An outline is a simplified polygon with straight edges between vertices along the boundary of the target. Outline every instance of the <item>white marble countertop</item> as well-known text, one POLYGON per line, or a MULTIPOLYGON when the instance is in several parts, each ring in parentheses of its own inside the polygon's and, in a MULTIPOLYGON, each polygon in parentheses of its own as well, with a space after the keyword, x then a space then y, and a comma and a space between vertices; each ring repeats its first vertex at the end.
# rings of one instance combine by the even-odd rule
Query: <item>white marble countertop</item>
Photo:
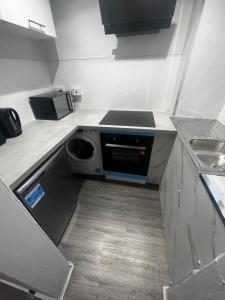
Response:
POLYGON ((61 145, 67 140, 70 135, 80 127, 109 128, 113 128, 140 131, 153 131, 158 133, 165 132, 176 133, 176 129, 170 119, 169 115, 164 113, 154 113, 156 128, 136 127, 107 126, 99 125, 99 123, 108 111, 80 110, 71 114, 59 121, 34 121, 24 126, 22 135, 16 138, 8 139, 6 144, 2 145, 0 148, 0 177, 11 189, 15 188, 40 165, 61 145))
POLYGON ((149 131, 166 132, 164 131, 171 132, 176 132, 176 131, 175 127, 170 119, 170 118, 169 114, 157 112, 153 112, 154 116, 156 127, 137 127, 125 126, 99 125, 100 122, 103 118, 108 112, 108 110, 95 110, 97 111, 89 110, 80 110, 68 116, 60 121, 57 121, 58 123, 68 125, 66 126, 74 125, 82 127, 108 128, 111 129, 125 129, 139 131, 149 131))

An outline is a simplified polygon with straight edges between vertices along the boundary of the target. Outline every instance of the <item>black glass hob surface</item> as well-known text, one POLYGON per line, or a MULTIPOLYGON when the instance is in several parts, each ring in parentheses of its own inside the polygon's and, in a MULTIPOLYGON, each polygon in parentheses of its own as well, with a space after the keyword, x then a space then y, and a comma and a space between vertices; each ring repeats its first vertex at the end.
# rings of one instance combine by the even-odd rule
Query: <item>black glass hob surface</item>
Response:
POLYGON ((153 112, 143 111, 109 111, 99 124, 102 125, 126 126, 137 127, 149 127, 156 128, 153 112))

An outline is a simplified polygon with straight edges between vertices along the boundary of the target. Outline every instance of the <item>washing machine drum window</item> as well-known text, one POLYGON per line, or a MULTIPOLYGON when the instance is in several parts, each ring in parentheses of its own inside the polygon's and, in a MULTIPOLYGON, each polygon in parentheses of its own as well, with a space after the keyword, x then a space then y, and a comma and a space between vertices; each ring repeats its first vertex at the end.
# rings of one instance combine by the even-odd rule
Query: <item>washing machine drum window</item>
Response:
POLYGON ((94 153, 94 148, 92 144, 91 143, 80 138, 75 138, 70 141, 68 146, 69 148, 70 153, 76 158, 78 159, 82 159, 83 160, 92 158, 92 157, 94 153))

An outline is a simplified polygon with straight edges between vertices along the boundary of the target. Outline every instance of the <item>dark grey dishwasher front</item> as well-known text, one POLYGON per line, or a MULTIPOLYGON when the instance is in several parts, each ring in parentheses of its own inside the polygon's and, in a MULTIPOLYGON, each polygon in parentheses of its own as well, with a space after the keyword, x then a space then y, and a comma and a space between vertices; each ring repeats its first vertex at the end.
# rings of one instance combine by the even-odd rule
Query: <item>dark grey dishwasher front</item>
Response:
POLYGON ((71 218, 76 207, 78 197, 75 180, 72 175, 68 165, 64 145, 52 156, 20 186, 15 191, 16 195, 30 212, 35 219, 50 238, 57 246, 71 218))

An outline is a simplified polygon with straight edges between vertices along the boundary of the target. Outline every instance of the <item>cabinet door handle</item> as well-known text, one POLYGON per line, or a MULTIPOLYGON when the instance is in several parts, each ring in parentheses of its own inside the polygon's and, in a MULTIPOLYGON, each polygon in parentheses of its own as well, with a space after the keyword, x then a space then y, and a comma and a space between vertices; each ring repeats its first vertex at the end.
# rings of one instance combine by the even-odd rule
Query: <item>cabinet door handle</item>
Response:
POLYGON ((30 19, 28 19, 28 28, 35 31, 43 33, 45 33, 45 30, 43 30, 47 27, 46 26, 42 24, 37 22, 30 19))

